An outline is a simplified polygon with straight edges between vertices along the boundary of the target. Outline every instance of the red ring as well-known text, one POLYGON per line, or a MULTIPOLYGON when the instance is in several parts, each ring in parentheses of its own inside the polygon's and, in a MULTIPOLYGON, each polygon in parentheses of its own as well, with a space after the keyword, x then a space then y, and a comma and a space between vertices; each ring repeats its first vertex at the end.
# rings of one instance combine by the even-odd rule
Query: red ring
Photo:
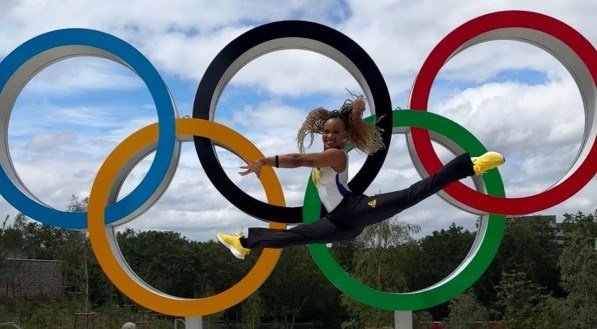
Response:
MULTIPOLYGON (((551 17, 537 13, 521 11, 506 11, 493 13, 476 18, 462 25, 449 34, 435 47, 426 60, 414 83, 409 108, 426 111, 432 84, 440 69, 459 48, 472 39, 484 33, 506 28, 522 28, 534 30, 544 33, 563 42, 575 52, 587 68, 594 85, 597 80, 597 52, 590 42, 571 27, 551 17)), ((581 189, 594 177, 597 170, 597 148, 594 140, 590 150, 582 164, 570 176, 560 183, 541 193, 530 196, 517 198, 502 198, 485 195, 474 190, 459 182, 445 188, 445 192, 466 206, 485 212, 509 215, 516 215, 532 213, 551 207, 569 198, 581 189)), ((418 128, 412 128, 411 133, 415 153, 426 172, 436 172, 441 168, 442 164, 432 146, 429 131, 418 128)))

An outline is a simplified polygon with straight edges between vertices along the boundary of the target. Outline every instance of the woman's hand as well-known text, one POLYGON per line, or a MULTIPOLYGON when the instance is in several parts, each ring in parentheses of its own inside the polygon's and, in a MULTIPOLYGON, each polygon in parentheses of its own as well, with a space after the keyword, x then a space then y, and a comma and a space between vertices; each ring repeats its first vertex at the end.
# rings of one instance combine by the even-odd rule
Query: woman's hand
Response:
POLYGON ((255 173, 259 179, 260 175, 261 167, 263 166, 262 162, 259 160, 251 162, 248 165, 244 166, 240 166, 241 169, 246 169, 245 171, 239 172, 240 175, 245 176, 251 173, 255 173))

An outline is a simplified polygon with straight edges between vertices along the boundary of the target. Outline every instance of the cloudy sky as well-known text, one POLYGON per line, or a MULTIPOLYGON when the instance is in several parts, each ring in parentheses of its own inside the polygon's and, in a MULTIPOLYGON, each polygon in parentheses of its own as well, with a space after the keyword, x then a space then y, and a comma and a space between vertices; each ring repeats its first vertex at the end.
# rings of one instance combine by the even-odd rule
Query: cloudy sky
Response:
MULTIPOLYGON (((297 19, 322 23, 340 31, 361 45, 377 64, 388 85, 393 107, 407 108, 411 85, 430 51, 447 34, 466 21, 491 12, 516 9, 545 13, 570 25, 595 45, 597 38, 593 20, 597 7, 595 0, 517 1, 373 1, 154 1, 150 7, 146 1, 46 1, 10 0, 0 2, 0 60, 24 42, 42 33, 63 28, 88 28, 107 32, 132 44, 152 62, 170 88, 180 116, 191 115, 196 88, 210 62, 227 43, 250 29, 268 22, 297 19)), ((492 41, 469 48, 451 59, 440 72, 431 93, 430 110, 462 124, 489 148, 504 153, 509 161, 501 170, 508 196, 527 196, 542 192, 563 178, 579 152, 585 121, 582 98, 570 74, 553 56, 535 46, 514 41, 492 41)), ((79 57, 57 62, 37 74, 26 86, 15 104, 8 126, 8 145, 15 169, 28 189, 46 204, 64 210, 72 196, 87 197, 97 171, 109 152, 129 134, 157 120, 154 103, 141 79, 121 65, 106 59, 79 57)), ((225 88, 214 119, 240 132, 268 155, 296 152, 295 135, 307 112, 315 107, 337 108, 348 96, 346 89, 359 94, 360 88, 352 76, 336 62, 321 55, 303 50, 281 50, 260 57, 243 67, 225 88)), ((207 241, 218 231, 229 231, 252 226, 266 226, 264 222, 250 218, 226 201, 208 181, 198 161, 192 143, 185 143, 177 171, 166 194, 146 214, 118 228, 174 230, 194 240, 207 241)), ((400 214, 397 219, 422 226, 421 236, 454 223, 473 230, 477 215, 462 211, 435 196, 400 214)), ((372 194, 405 188, 419 179, 407 151, 404 135, 394 135, 385 165, 367 192, 372 194)), ((597 182, 595 178, 572 198, 540 213, 561 217, 565 213, 592 213, 597 207, 597 182)), ((277 170, 289 205, 300 206, 310 170, 303 168, 295 170, 277 170)), ((256 176, 240 177, 237 173, 242 161, 224 149, 217 152, 228 174, 244 191, 263 200, 264 195, 256 176)), ((141 162, 126 180, 123 195, 134 188, 146 172, 152 157, 141 162)), ((353 154, 350 161, 350 171, 354 176, 365 159, 362 154, 353 154)), ((18 211, 0 197, 0 215, 15 215, 18 211)), ((452 155, 437 144, 442 160, 448 161, 452 155)), ((315 143, 312 149, 318 151, 322 144, 315 143)))

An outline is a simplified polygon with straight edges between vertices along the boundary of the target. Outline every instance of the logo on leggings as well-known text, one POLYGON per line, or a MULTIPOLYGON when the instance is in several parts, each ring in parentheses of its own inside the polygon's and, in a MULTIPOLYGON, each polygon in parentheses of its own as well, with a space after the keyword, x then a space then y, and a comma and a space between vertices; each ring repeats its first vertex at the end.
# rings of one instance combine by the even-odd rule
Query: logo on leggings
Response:
POLYGON ((371 200, 373 201, 368 202, 368 206, 372 208, 375 208, 376 206, 376 204, 377 200, 375 199, 371 200))

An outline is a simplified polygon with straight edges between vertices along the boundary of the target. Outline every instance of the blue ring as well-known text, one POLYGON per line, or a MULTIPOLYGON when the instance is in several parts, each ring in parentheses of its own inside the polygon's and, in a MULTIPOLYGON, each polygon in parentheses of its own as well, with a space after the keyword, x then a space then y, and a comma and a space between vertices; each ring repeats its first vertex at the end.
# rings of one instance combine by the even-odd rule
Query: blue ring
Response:
MULTIPOLYGON (((0 64, 0 91, 5 88, 6 84, 22 65, 43 52, 64 46, 82 46, 91 47, 109 53, 118 58, 132 69, 144 82, 152 95, 158 114, 159 139, 157 145, 155 157, 152 164, 143 180, 131 193, 116 203, 106 207, 106 224, 122 219, 132 213, 150 199, 165 177, 167 173, 174 154, 176 137, 175 132, 175 120, 176 112, 169 92, 163 80, 155 68, 141 53, 128 43, 107 33, 86 29, 64 29, 50 32, 40 35, 22 44, 7 56, 0 64)), ((87 225, 86 213, 75 213, 57 210, 41 204, 31 199, 17 188, 9 178, 3 168, 0 168, 0 194, 14 207, 28 217, 49 225, 70 229, 85 229, 87 225)), ((8 129, 7 125, 1 129, 8 129)))

